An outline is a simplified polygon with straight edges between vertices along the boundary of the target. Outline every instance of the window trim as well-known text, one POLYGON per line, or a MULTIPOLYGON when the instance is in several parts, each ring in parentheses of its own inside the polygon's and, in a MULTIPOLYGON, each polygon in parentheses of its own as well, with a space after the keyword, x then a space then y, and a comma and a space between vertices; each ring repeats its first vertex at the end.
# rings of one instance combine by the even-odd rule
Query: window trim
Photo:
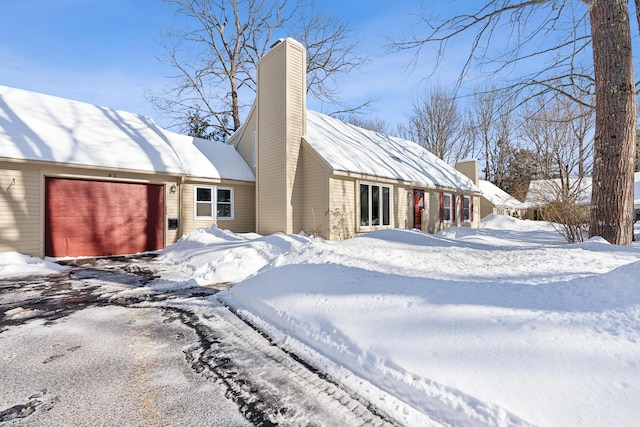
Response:
POLYGON ((472 196, 466 195, 461 196, 462 201, 461 208, 462 213, 461 217, 463 222, 471 222, 473 219, 473 207, 472 196), (468 201, 468 208, 469 209, 465 208, 465 202, 468 201))
POLYGON ((393 228, 393 185, 366 181, 358 181, 358 199, 357 221, 358 229, 367 230, 386 228, 393 228), (367 186, 367 190, 368 198, 367 202, 368 208, 368 225, 363 224, 362 219, 362 186, 367 186), (378 187, 379 189, 377 193, 379 198, 378 205, 378 217, 380 220, 380 224, 376 225, 371 224, 374 216, 373 211, 374 200, 372 200, 373 194, 373 187, 378 187), (385 200, 388 204, 385 208, 385 200))
POLYGON ((194 185, 194 190, 193 203, 194 211, 193 215, 195 220, 234 220, 234 187, 223 187, 203 185, 194 185), (218 190, 226 190, 230 191, 230 202, 219 202, 230 205, 230 216, 218 216, 218 190), (198 190, 209 190, 211 193, 211 201, 198 201, 198 190), (211 210, 211 215, 198 215, 198 204, 210 204, 211 210))
POLYGON ((441 222, 446 223, 451 223, 455 221, 455 215, 454 217, 455 210, 455 206, 454 197, 453 193, 447 192, 441 192, 440 204, 441 222), (446 212, 447 208, 449 213, 449 219, 446 218, 446 212), (449 202, 447 207, 446 201, 447 197, 449 198, 449 202))
POLYGON ((214 186, 194 185, 194 220, 210 220, 215 219, 215 191, 214 193, 215 188, 214 186), (207 202, 203 201, 198 201, 198 191, 202 189, 203 190, 209 190, 211 193, 211 200, 208 202, 211 206, 211 215, 206 216, 202 216, 198 215, 198 208, 199 204, 203 204, 207 202))

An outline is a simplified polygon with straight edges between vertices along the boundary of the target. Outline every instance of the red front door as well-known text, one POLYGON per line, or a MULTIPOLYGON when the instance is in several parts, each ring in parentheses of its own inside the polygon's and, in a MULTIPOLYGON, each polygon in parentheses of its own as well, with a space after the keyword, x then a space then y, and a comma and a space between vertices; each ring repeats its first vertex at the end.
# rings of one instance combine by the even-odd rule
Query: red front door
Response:
POLYGON ((414 228, 422 231, 422 215, 424 208, 424 190, 419 190, 415 189, 413 190, 414 200, 414 228))

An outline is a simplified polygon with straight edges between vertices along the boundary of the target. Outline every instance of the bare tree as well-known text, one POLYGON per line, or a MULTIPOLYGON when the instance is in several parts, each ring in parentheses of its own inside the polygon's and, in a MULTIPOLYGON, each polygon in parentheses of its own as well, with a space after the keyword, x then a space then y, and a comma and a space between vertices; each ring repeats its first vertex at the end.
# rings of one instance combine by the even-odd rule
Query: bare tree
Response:
POLYGON ((494 65, 493 73, 504 70, 519 61, 528 71, 512 85, 529 89, 536 94, 562 92, 571 98, 567 85, 576 90, 595 93, 596 122, 595 129, 592 207, 590 218, 590 235, 603 237, 611 243, 629 245, 632 240, 633 165, 635 155, 635 128, 636 114, 628 2, 620 0, 523 0, 514 2, 507 0, 489 0, 476 12, 456 16, 439 22, 422 15, 422 32, 396 44, 397 48, 420 50, 426 44, 435 44, 443 54, 448 42, 463 33, 472 34, 469 56, 462 70, 461 77, 473 66, 494 65), (499 45, 507 47, 490 49, 498 34, 504 42, 499 45))
MULTIPOLYGON (((370 101, 366 101, 362 106, 344 106, 335 82, 338 77, 358 69, 367 62, 366 58, 356 54, 358 40, 355 33, 342 18, 336 17, 318 9, 312 4, 300 9, 299 15, 296 19, 297 24, 293 27, 291 35, 307 48, 307 93, 321 101, 341 105, 340 113, 353 115, 352 113, 368 105, 370 101)), ((330 113, 334 115, 339 113, 330 113)))
POLYGON ((536 154, 535 162, 539 169, 538 177, 543 179, 538 187, 533 187, 529 199, 537 199, 538 204, 542 205, 543 218, 557 225, 565 237, 570 242, 582 241, 589 219, 589 181, 584 179, 589 171, 591 152, 591 145, 586 140, 586 136, 593 127, 593 123, 591 111, 584 113, 580 107, 564 96, 556 95, 548 98, 539 97, 528 102, 523 111, 521 130, 521 138, 531 146, 536 154))
POLYGON ((461 127, 462 117, 457 105, 457 101, 454 94, 448 92, 439 86, 435 86, 428 91, 418 94, 412 102, 411 110, 408 116, 408 121, 403 136, 414 141, 445 161, 449 163, 454 163, 469 155, 471 148, 465 143, 469 140, 462 137, 461 127))
POLYGON ((364 63, 364 59, 355 54, 356 43, 353 32, 341 20, 322 13, 306 13, 313 5, 311 0, 163 0, 174 8, 178 27, 165 33, 161 42, 165 50, 164 62, 176 72, 169 76, 170 82, 162 93, 149 94, 150 101, 173 120, 174 125, 188 132, 193 133, 193 117, 198 117, 199 125, 206 124, 205 134, 215 135, 217 139, 223 139, 241 126, 241 111, 254 99, 256 87, 255 67, 257 62, 270 48, 278 34, 296 34, 308 48, 308 92, 323 101, 336 103, 340 99, 332 85, 339 74, 351 71, 364 63))
POLYGON ((362 128, 374 131, 379 133, 386 134, 390 134, 390 127, 388 123, 383 119, 377 117, 375 118, 364 118, 358 115, 354 114, 347 115, 338 115, 337 118, 346 123, 349 123, 362 128))
POLYGON ((511 138, 512 118, 512 106, 510 97, 505 97, 503 93, 493 86, 489 89, 476 92, 471 102, 469 123, 469 127, 476 145, 480 145, 485 161, 485 179, 503 188, 504 180, 510 157, 513 151, 511 138))

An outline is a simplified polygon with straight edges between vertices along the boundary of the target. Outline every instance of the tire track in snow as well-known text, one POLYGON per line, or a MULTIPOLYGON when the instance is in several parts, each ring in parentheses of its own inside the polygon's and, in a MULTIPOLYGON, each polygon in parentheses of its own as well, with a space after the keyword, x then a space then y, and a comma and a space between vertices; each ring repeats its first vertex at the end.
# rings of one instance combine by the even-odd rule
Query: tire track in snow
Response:
POLYGON ((167 307, 181 322, 195 330, 201 342, 199 346, 186 352, 188 359, 195 370, 204 374, 210 373, 214 380, 224 382, 228 389, 228 397, 234 401, 248 420, 258 426, 285 425, 340 426, 390 426, 394 424, 335 384, 326 380, 319 374, 270 342, 216 300, 210 298, 204 311, 197 314, 188 309, 188 300, 185 304, 174 302, 167 307))

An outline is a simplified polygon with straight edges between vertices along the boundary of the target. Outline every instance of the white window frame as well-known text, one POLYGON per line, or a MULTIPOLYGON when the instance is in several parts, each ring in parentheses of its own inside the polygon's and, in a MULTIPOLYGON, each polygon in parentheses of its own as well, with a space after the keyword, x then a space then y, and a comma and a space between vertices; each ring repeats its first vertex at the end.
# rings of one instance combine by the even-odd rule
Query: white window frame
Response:
POLYGON ((216 219, 221 220, 234 220, 234 189, 231 187, 216 187, 215 196, 216 194, 216 201, 215 205, 216 219), (218 213, 218 204, 230 204, 230 216, 218 216, 217 211, 218 213), (220 202, 218 199, 218 191, 222 191, 230 191, 230 202, 220 202))
POLYGON ((443 205, 442 207, 443 213, 443 222, 448 223, 454 222, 453 221, 454 208, 453 203, 453 194, 451 193, 444 192, 442 201, 443 205), (447 203, 447 197, 449 201, 447 205, 447 203), (448 212, 448 219, 447 216, 447 210, 448 212))
POLYGON ((462 206, 463 216, 462 220, 465 222, 470 222, 472 217, 472 211, 471 213, 472 208, 471 197, 472 196, 464 195, 462 197, 462 206))
POLYGON ((194 220, 208 220, 215 219, 216 206, 215 201, 215 186, 211 186, 196 185, 194 188, 194 220), (206 203, 210 204, 211 215, 198 215, 198 205, 208 204, 206 203), (198 194, 199 190, 206 190, 210 191, 211 196, 209 201, 198 201, 198 194))
POLYGON ((234 189, 231 187, 223 187, 200 185, 194 185, 194 220, 234 220, 234 189), (230 204, 230 216, 218 216, 218 204, 230 204), (230 202, 218 202, 218 191, 222 191, 221 190, 230 192, 230 202), (210 204, 211 215, 198 215, 198 206, 204 204, 210 204), (209 201, 198 201, 198 194, 199 190, 206 190, 210 191, 211 196, 209 201))
POLYGON ((370 182, 361 181, 358 186, 358 198, 359 202, 358 217, 358 224, 360 229, 393 228, 393 189, 392 185, 370 182), (372 187, 378 187, 380 192, 380 203, 378 209, 378 216, 380 219, 381 224, 371 224, 373 217, 372 187), (362 186, 367 186, 368 190, 368 197, 367 206, 368 210, 367 215, 367 224, 363 224, 362 213, 362 186), (385 215, 384 197, 383 196, 384 192, 383 188, 388 190, 388 201, 387 218, 385 215), (387 220, 388 224, 385 224, 385 219, 387 220))

